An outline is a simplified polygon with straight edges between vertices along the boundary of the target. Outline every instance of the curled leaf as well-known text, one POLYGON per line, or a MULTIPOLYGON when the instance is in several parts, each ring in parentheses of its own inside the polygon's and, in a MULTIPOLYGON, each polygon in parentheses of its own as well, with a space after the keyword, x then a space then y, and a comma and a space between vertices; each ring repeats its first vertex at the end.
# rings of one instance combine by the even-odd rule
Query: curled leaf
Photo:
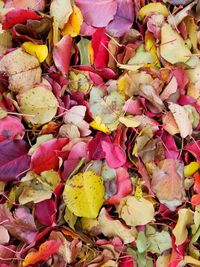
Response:
POLYGON ((150 3, 146 5, 141 8, 138 13, 139 18, 142 20, 147 16, 152 14, 153 13, 157 13, 161 14, 166 17, 167 15, 168 17, 169 12, 166 6, 160 3, 150 3))
POLYGON ((178 220, 176 225, 174 229, 173 228, 173 233, 176 239, 175 243, 176 243, 177 247, 178 246, 185 242, 186 239, 188 234, 187 226, 192 224, 193 222, 193 216, 194 218, 193 212, 189 209, 187 209, 183 208, 185 209, 180 209, 178 212, 178 220))
POLYGON ((35 44, 31 42, 24 42, 22 46, 25 51, 31 55, 36 56, 38 59, 41 64, 44 60, 45 60, 48 55, 48 49, 46 45, 41 45, 35 44))

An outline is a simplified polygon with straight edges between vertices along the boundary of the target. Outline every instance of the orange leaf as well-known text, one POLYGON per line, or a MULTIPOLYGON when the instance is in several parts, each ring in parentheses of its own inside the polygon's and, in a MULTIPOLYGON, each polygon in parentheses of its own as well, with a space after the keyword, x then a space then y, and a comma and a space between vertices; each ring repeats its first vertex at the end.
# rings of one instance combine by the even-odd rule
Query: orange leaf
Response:
POLYGON ((191 201, 192 205, 196 206, 199 205, 200 205, 200 192, 199 194, 193 195, 191 201))
POLYGON ((61 242, 57 240, 49 240, 40 245, 39 250, 35 252, 30 252, 25 258, 23 262, 23 267, 34 264, 39 263, 37 262, 48 260, 49 257, 58 251, 59 247, 61 246, 61 242))

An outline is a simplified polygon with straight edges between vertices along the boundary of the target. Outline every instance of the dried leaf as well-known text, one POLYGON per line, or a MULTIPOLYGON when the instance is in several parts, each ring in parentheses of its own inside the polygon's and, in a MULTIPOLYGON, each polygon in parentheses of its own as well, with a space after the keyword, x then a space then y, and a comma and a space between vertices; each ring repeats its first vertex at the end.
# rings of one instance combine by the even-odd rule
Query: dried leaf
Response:
POLYGON ((163 58, 169 62, 173 64, 181 62, 185 63, 190 58, 191 54, 190 50, 189 49, 180 35, 167 23, 166 23, 162 26, 161 31, 161 38, 160 53, 163 58), (176 53, 173 52, 176 51, 176 53))
POLYGON ((133 227, 141 225, 145 225, 150 222, 154 219, 154 208, 152 203, 144 198, 137 199, 137 198, 133 196, 130 196, 121 201, 119 209, 119 214, 122 219, 126 222, 126 224, 133 227))
POLYGON ((136 230, 125 227, 119 220, 115 220, 110 217, 105 208, 102 208, 98 218, 98 221, 100 225, 102 233, 106 236, 110 237, 114 237, 116 236, 120 237, 123 241, 125 245, 126 244, 133 242, 135 239, 136 234, 136 230))
POLYGON ((61 30, 64 26, 66 22, 67 23, 69 18, 72 13, 72 8, 71 1, 69 0, 54 0, 51 2, 50 9, 50 15, 55 18, 58 24, 58 26, 61 30))
POLYGON ((66 204, 69 210, 75 214, 76 216, 90 218, 96 218, 104 200, 104 190, 103 181, 101 177, 96 175, 96 173, 92 171, 88 171, 83 173, 80 173, 74 176, 66 183, 63 195, 66 204))
POLYGON ((189 118, 187 111, 181 106, 177 104, 171 102, 169 105, 169 108, 172 113, 177 124, 180 132, 180 134, 182 138, 186 138, 187 136, 192 134, 192 124, 189 118))
POLYGON ((176 225, 174 229, 173 228, 173 233, 175 237, 176 241, 175 242, 177 246, 178 246, 185 242, 186 238, 187 238, 188 234, 187 226, 192 224, 193 223, 193 219, 194 217, 193 212, 189 209, 182 208, 184 209, 179 209, 178 214, 178 220, 176 225))

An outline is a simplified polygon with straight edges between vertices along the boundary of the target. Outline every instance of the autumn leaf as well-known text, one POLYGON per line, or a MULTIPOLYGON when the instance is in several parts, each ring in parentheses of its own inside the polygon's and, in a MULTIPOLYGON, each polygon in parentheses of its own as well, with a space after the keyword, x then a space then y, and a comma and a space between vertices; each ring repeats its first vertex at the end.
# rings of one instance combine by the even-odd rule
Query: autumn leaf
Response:
POLYGON ((50 9, 50 15, 55 18, 58 24, 58 27, 61 29, 63 29, 64 26, 67 22, 69 18, 72 13, 72 10, 71 1, 65 0, 54 0, 51 2, 50 9))
POLYGON ((36 56, 38 59, 41 64, 44 60, 45 60, 48 55, 48 47, 45 45, 38 45, 31 42, 26 42, 24 43, 23 43, 22 47, 25 51, 31 55, 36 56))
POLYGON ((163 15, 163 16, 167 16, 169 13, 169 12, 166 6, 160 3, 150 3, 146 5, 139 10, 138 15, 140 19, 144 19, 147 16, 152 14, 153 13, 159 13, 163 15))
POLYGON ((90 218, 96 218, 101 207, 104 201, 104 189, 102 177, 98 176, 95 172, 91 171, 86 171, 88 172, 80 173, 74 176, 66 183, 63 195, 65 203, 69 210, 75 214, 76 216, 90 218))
POLYGON ((35 125, 41 125, 50 121, 51 121, 56 114, 58 106, 58 103, 56 98, 52 92, 44 87, 45 86, 40 86, 33 88, 23 93, 18 96, 19 102, 20 111, 25 114, 27 114, 27 116, 25 115, 24 117, 27 122, 32 124, 35 125))
POLYGON ((29 252, 26 256, 23 262, 23 266, 28 266, 34 264, 35 264, 41 261, 45 261, 49 259, 50 256, 56 253, 61 245, 61 242, 58 240, 49 240, 40 245, 40 246, 38 251, 34 252, 29 252))

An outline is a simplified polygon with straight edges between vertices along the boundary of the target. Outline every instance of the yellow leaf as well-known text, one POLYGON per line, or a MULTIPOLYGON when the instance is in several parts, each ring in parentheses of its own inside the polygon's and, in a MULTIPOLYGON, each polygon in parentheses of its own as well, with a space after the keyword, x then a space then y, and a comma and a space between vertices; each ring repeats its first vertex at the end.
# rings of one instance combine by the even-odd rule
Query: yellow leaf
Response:
POLYGON ((90 234, 94 234, 93 233, 96 235, 97 233, 101 233, 100 228, 100 226, 98 220, 96 219, 85 218, 81 218, 81 225, 83 229, 84 230, 88 232, 90 232, 90 234))
POLYGON ((103 132, 109 134, 107 133, 111 133, 110 132, 107 126, 103 123, 102 122, 101 118, 100 116, 96 116, 94 120, 90 123, 90 126, 95 129, 103 132))
POLYGON ((78 174, 74 176, 66 183, 63 195, 64 200, 68 209, 76 215, 76 216, 90 218, 96 218, 102 205, 104 201, 104 188, 103 181, 102 177, 98 176, 94 171, 86 171, 88 172, 78 174))
POLYGON ((60 182, 60 177, 57 171, 51 170, 47 170, 49 171, 43 171, 40 175, 42 176, 38 176, 38 180, 47 188, 51 190, 54 190, 60 182))
POLYGON ((178 246, 184 243, 187 237, 188 233, 187 226, 192 224, 193 222, 193 216, 194 218, 193 212, 189 209, 183 208, 185 209, 179 209, 178 214, 178 220, 176 225, 174 229, 173 228, 173 233, 176 239, 175 244, 178 246))
POLYGON ((80 32, 81 26, 83 22, 83 17, 81 12, 79 8, 75 5, 74 5, 72 9, 73 9, 72 14, 70 16, 68 21, 64 27, 62 31, 62 35, 68 35, 68 34, 72 36, 72 37, 76 37, 80 32))
POLYGON ((162 26, 161 31, 161 38, 160 53, 163 58, 167 61, 173 64, 180 62, 185 62, 189 60, 191 55, 191 52, 185 43, 182 37, 167 23, 166 23, 162 26))
POLYGON ((91 65, 92 64, 94 63, 94 52, 91 41, 88 43, 88 53, 91 65))
POLYGON ((47 58, 48 54, 48 49, 46 45, 41 45, 35 44, 31 42, 24 42, 22 45, 23 49, 29 54, 37 57, 40 63, 41 63, 47 58))
POLYGON ((200 164, 197 162, 191 162, 191 163, 185 166, 184 167, 184 175, 185 177, 190 176, 191 176, 200 168, 200 164))
POLYGON ((117 87, 120 94, 125 95, 125 91, 127 87, 128 86, 126 77, 124 75, 120 77, 119 78, 117 81, 117 87))
POLYGON ((187 16, 184 20, 184 22, 186 26, 189 38, 191 42, 195 53, 198 53, 199 52, 198 45, 198 41, 197 37, 198 27, 193 17, 187 16))
POLYGON ((141 199, 143 194, 142 190, 141 185, 139 185, 136 187, 135 194, 134 195, 137 200, 140 200, 141 199))
POLYGON ((153 35, 148 32, 146 32, 145 37, 145 45, 146 49, 150 52, 155 61, 155 67, 160 68, 161 66, 157 55, 157 51, 154 41, 153 35))
POLYGON ((135 239, 136 231, 133 227, 133 229, 130 229, 124 226, 119 220, 115 220, 110 217, 105 208, 102 208, 98 218, 99 223, 101 227, 102 232, 105 236, 110 237, 114 237, 118 236, 119 237, 123 240, 124 244, 127 244, 133 242, 135 239))
POLYGON ((29 116, 24 116, 24 119, 29 123, 37 125, 41 125, 50 121, 51 121, 56 114, 57 110, 58 104, 57 100, 53 93, 44 87, 40 86, 33 88, 19 95, 19 103, 20 111, 25 114, 29 114, 29 116))
POLYGON ((153 13, 158 13, 163 15, 164 16, 168 16, 169 14, 169 12, 166 6, 160 3, 152 3, 148 4, 144 6, 139 10, 138 15, 141 20, 142 20, 147 16, 152 14, 153 13))
POLYGON ((145 225, 150 222, 153 221, 154 217, 154 209, 153 204, 149 201, 142 197, 138 200, 135 196, 131 196, 121 201, 119 209, 120 211, 119 213, 121 218, 125 221, 127 225, 135 227, 136 226, 141 225, 145 225))
POLYGON ((189 264, 190 266, 191 264, 195 266, 200 266, 200 260, 194 259, 194 258, 190 256, 186 256, 185 255, 184 260, 185 265, 189 264))
POLYGON ((129 116, 124 117, 120 117, 119 120, 119 121, 127 127, 135 128, 139 126, 141 123, 141 122, 137 120, 134 116, 129 115, 129 116))
POLYGON ((168 267, 169 265, 171 255, 169 254, 165 254, 167 255, 163 255, 159 256, 156 262, 156 267, 168 267))

